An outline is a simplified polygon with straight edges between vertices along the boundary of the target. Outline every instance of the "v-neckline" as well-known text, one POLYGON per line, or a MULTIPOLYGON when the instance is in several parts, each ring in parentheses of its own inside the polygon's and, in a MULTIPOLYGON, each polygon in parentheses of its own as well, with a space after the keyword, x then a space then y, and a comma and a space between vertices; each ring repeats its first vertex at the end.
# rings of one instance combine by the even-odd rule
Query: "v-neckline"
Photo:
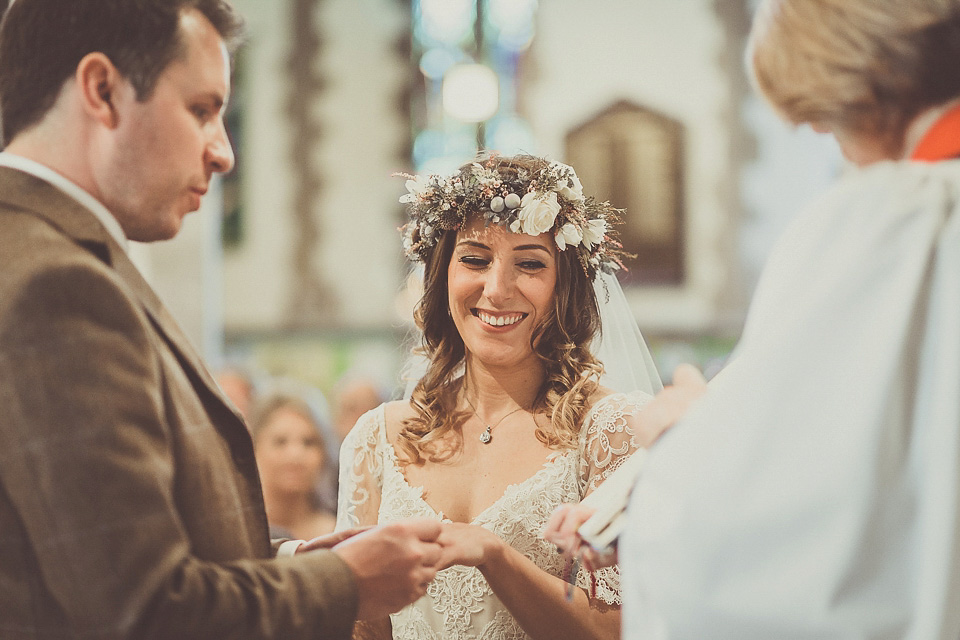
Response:
MULTIPOLYGON (((393 470, 397 475, 405 489, 416 496, 416 499, 436 517, 445 522, 456 522, 446 517, 442 510, 438 510, 424 498, 425 487, 410 484, 403 473, 394 448, 387 437, 385 410, 381 410, 380 421, 381 439, 387 450, 388 457, 393 470)), ((481 511, 467 524, 476 525, 484 521, 484 517, 502 502, 510 492, 514 491, 539 477, 575 452, 574 448, 563 451, 556 451, 549 454, 543 464, 532 474, 523 480, 507 485, 499 497, 481 511)))

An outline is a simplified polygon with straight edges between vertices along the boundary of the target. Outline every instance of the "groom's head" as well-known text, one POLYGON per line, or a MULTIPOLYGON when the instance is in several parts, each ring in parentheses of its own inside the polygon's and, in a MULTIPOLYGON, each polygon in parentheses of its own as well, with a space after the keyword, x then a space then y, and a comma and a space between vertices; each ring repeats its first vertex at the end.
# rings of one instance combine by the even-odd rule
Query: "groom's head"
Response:
POLYGON ((186 214, 197 209, 214 173, 229 171, 234 157, 222 122, 230 90, 230 51, 237 39, 242 22, 224 0, 14 0, 0 27, 0 115, 7 149, 56 170, 99 200, 117 219, 128 238, 142 242, 170 238, 177 233, 186 214))
POLYGON ((88 53, 101 52, 111 60, 121 74, 129 80, 141 100, 148 98, 160 74, 172 60, 184 54, 180 25, 181 12, 194 8, 210 21, 232 51, 241 31, 241 20, 225 0, 14 0, 5 14, 0 32, 0 109, 3 141, 6 145, 20 132, 41 120, 55 102, 65 82, 74 76, 79 63, 88 53))

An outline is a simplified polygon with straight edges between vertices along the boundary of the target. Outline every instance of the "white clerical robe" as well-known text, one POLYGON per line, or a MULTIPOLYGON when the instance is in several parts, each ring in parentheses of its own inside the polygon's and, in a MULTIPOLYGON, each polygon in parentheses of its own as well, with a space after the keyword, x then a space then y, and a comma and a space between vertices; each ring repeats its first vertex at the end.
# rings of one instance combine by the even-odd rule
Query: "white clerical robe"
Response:
POLYGON ((743 334, 730 362, 687 415, 653 447, 629 508, 630 525, 619 548, 624 588, 624 637, 633 640, 960 639, 960 160, 937 163, 887 162, 852 172, 796 219, 772 253, 756 292, 743 334))

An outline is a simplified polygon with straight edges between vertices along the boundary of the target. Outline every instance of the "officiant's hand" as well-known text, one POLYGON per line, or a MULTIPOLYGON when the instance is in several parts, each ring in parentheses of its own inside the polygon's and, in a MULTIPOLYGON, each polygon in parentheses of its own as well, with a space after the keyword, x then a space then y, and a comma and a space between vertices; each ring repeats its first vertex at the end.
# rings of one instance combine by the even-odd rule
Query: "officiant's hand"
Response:
POLYGON ((577 532, 580 526, 590 518, 595 511, 593 508, 579 504, 562 504, 553 513, 545 526, 543 533, 544 539, 556 545, 561 553, 569 560, 579 557, 587 570, 592 571, 601 568, 611 566, 617 563, 617 556, 615 548, 608 552, 601 553, 595 550, 583 541, 577 532))
POLYGON ((707 391, 707 381, 696 367, 690 364, 681 364, 675 369, 672 384, 661 391, 637 413, 635 431, 643 447, 650 447, 660 435, 670 428, 685 415, 691 404, 707 391))

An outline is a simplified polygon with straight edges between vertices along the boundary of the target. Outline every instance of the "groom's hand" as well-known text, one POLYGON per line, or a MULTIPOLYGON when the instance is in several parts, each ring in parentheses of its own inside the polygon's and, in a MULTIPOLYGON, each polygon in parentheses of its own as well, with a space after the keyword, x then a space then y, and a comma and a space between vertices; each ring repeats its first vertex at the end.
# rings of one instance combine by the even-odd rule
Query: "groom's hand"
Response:
POLYGON ((442 524, 436 520, 422 518, 381 525, 355 535, 336 545, 333 549, 347 564, 355 576, 358 594, 358 619, 380 618, 397 611, 423 596, 436 573, 441 554, 441 546, 438 542, 442 524))

